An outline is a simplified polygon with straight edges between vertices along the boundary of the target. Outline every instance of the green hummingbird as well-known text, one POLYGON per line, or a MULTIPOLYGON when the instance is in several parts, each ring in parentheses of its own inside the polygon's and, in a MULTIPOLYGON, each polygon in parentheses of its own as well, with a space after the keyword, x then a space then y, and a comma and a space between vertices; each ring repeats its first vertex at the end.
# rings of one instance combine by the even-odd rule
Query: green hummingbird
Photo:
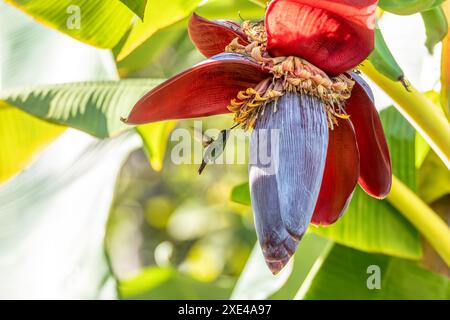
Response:
POLYGON ((205 150, 203 157, 202 162, 198 170, 198 174, 201 175, 207 164, 212 163, 224 152, 229 135, 232 128, 228 129, 225 129, 220 132, 216 140, 212 138, 208 137, 204 143, 205 150))

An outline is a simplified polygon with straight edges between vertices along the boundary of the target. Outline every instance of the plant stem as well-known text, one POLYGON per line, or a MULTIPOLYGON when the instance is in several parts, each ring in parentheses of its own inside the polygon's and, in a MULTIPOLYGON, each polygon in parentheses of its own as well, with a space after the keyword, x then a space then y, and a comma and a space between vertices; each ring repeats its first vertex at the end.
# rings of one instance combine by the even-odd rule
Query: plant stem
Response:
POLYGON ((395 82, 380 74, 370 62, 366 60, 360 69, 391 97, 397 104, 396 106, 402 114, 418 131, 443 161, 450 170, 450 124, 446 118, 442 110, 434 104, 423 94, 416 89, 411 84, 411 92, 406 91, 400 82, 395 82))
MULTIPOLYGON (((441 104, 446 115, 450 121, 450 94, 449 96, 450 88, 450 24, 449 26, 449 31, 445 38, 442 42, 441 77, 441 82, 442 86, 441 91, 441 104)), ((450 1, 446 1, 442 6, 449 22, 450 20, 450 1)))
POLYGON ((386 199, 409 220, 423 235, 447 264, 450 268, 450 229, 444 221, 424 202, 412 191, 397 178, 393 176, 392 190, 386 199))

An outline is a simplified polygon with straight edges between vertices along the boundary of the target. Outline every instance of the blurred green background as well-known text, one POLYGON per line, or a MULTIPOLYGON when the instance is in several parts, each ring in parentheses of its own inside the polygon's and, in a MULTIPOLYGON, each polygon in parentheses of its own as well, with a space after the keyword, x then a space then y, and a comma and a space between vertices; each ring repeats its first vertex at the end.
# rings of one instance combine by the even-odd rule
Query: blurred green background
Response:
MULTIPOLYGON (((264 14, 263 1, 234 0, 144 1, 75 1, 81 8, 81 30, 66 29, 67 7, 73 2, 50 0, 22 1, 0 1, 0 298, 122 299, 229 299, 450 299, 450 270, 419 232, 390 202, 371 199, 358 188, 345 216, 330 228, 310 228, 291 263, 276 278, 267 270, 257 243, 247 184, 247 165, 209 165, 200 177, 197 173, 198 165, 175 165, 171 159, 170 133, 175 127, 193 131, 193 120, 159 123, 132 128, 120 122, 140 97, 162 79, 166 79, 205 59, 191 44, 186 28, 187 20, 193 10, 208 19, 259 20, 264 14), (381 290, 369 290, 367 283, 370 265, 380 266, 383 280, 381 290), (137 18, 145 12, 144 21, 137 18)), ((448 222, 450 218, 450 173, 428 144, 393 106, 393 99, 371 82, 392 155, 394 174, 448 222)), ((445 109, 439 98, 445 94, 440 75, 442 45, 438 43, 432 56, 424 44, 429 36, 419 14, 403 16, 385 13, 379 22, 387 42, 411 81, 436 107, 445 109)), ((204 130, 231 127, 232 115, 201 119, 204 130)), ((184 99, 174 91, 174 99, 184 99)))

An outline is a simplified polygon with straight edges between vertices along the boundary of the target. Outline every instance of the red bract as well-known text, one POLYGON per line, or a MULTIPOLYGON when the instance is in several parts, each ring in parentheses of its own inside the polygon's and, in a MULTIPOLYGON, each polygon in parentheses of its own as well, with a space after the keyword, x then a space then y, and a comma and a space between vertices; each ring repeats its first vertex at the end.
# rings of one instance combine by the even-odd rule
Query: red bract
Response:
MULTIPOLYGON (((282 156, 279 172, 271 175, 260 162, 250 166, 250 186, 258 236, 269 268, 276 274, 286 264, 309 224, 328 225, 337 221, 347 208, 357 183, 370 195, 377 198, 385 198, 391 187, 391 165, 388 147, 370 89, 362 78, 353 72, 341 73, 353 68, 368 56, 373 47, 373 26, 376 1, 338 1, 276 0, 271 2, 264 23, 253 24, 246 22, 241 26, 233 22, 221 21, 209 21, 194 14, 189 21, 189 34, 196 47, 210 59, 176 76, 149 92, 137 102, 126 121, 132 125, 171 119, 190 118, 234 112, 236 122, 246 128, 278 128, 282 139, 278 146, 282 156), (269 110, 260 113, 261 107, 269 110), (277 110, 277 100, 281 109, 277 110)), ((259 145, 254 139, 249 152, 258 153, 259 145)))
POLYGON ((311 223, 319 225, 328 225, 337 221, 344 212, 351 199, 360 174, 360 158, 354 129, 350 120, 343 120, 338 126, 329 132, 329 140, 326 163, 321 188, 312 219, 311 223))
POLYGON ((228 113, 227 106, 236 93, 249 87, 253 87, 268 76, 259 65, 242 56, 231 53, 223 53, 193 67, 163 83, 148 93, 137 102, 127 120, 127 123, 140 124, 164 120, 209 116, 217 114, 228 113))
POLYGON ((368 93, 370 89, 362 78, 358 76, 353 76, 357 83, 352 93, 352 97, 348 102, 346 108, 347 112, 352 115, 351 120, 355 128, 356 135, 361 157, 361 169, 359 181, 362 188, 369 194, 374 197, 382 199, 386 197, 391 188, 391 182, 392 172, 389 151, 384 134, 381 121, 377 111, 374 106, 373 95, 368 93))
POLYGON ((194 13, 189 21, 188 29, 190 37, 192 41, 200 52, 208 58, 223 52, 225 47, 234 39, 238 37, 243 44, 247 44, 247 36, 241 29, 239 24, 229 21, 210 21, 201 17, 194 13))
POLYGON ((304 58, 326 72, 335 75, 340 74, 355 67, 369 55, 374 47, 375 12, 378 0, 273 0, 268 7, 265 21, 267 32, 267 47, 272 56, 296 56, 304 58))

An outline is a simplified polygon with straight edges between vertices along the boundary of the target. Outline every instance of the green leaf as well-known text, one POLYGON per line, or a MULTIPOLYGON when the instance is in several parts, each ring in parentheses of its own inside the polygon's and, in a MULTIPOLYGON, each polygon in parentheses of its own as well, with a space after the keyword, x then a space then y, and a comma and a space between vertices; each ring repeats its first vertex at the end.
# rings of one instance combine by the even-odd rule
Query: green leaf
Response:
POLYGON ((239 278, 233 291, 230 299, 235 300, 258 300, 267 299, 272 294, 281 288, 286 282, 292 272, 292 263, 288 264, 280 273, 275 276, 270 272, 265 262, 259 243, 256 243, 249 258, 248 259, 246 265, 239 278))
POLYGON ((325 299, 398 299, 402 300, 415 299, 439 299, 446 300, 450 299, 450 279, 446 277, 418 267, 415 263, 392 257, 365 253, 335 244, 316 273, 312 273, 311 281, 304 284, 300 290, 297 298, 314 300, 325 299), (376 275, 369 266, 379 267, 381 289, 369 289, 367 284, 373 284, 371 277, 376 275))
MULTIPOLYGON (((166 78, 183 70, 200 61, 204 58, 195 48, 189 37, 186 26, 189 16, 179 21, 157 31, 143 43, 122 60, 118 62, 118 67, 122 77, 132 77, 135 72, 138 77, 162 78, 166 78)), ((264 9, 246 0, 210 0, 196 9, 196 13, 208 19, 225 19, 239 21, 243 18, 249 20, 256 20, 261 18, 264 14, 264 9)), ((115 55, 119 54, 120 50, 119 46, 114 48, 115 55)))
MULTIPOLYGON (((419 133, 416 133, 416 167, 418 170, 418 189, 420 197, 427 203, 431 203, 443 196, 450 193, 450 172, 440 159, 425 140, 419 133)), ((440 93, 433 91, 426 92, 426 96, 431 99, 438 108, 443 109, 440 103, 440 93)))
POLYGON ((391 156, 392 162, 393 174, 402 180, 411 190, 416 191, 417 187, 415 164, 415 146, 416 132, 406 119, 400 114, 394 106, 390 106, 382 111, 380 114, 381 121, 382 121, 391 156))
POLYGON ((385 200, 382 201, 368 197, 363 190, 358 186, 355 192, 351 203, 348 209, 342 218, 332 226, 326 227, 310 227, 311 230, 322 236, 332 239, 337 242, 363 251, 388 254, 410 259, 420 259, 422 254, 419 235, 416 229, 385 200))
POLYGON ((63 34, 45 27, 26 15, 6 3, 0 2, 0 60, 0 90, 25 86, 94 80, 116 80, 118 76, 114 61, 109 52, 86 45, 63 34))
POLYGON ((330 243, 330 241, 315 234, 308 232, 303 238, 291 262, 277 275, 274 277, 267 267, 262 254, 259 244, 256 244, 236 285, 230 299, 292 299, 295 295, 312 267, 317 259, 330 243))
POLYGON ((152 167, 156 171, 162 170, 164 157, 166 151, 168 139, 170 134, 176 125, 177 121, 162 121, 164 122, 150 123, 152 124, 142 125, 137 127, 137 131, 140 135, 143 141, 145 151, 152 167))
POLYGON ((238 22, 242 22, 242 19, 247 20, 260 20, 264 16, 265 10, 264 11, 265 6, 263 7, 253 1, 245 0, 210 0, 206 3, 202 5, 195 11, 200 15, 208 19, 213 20, 222 19, 233 20, 238 22))
POLYGON ((6 0, 6 2, 14 6, 28 14, 44 25, 58 30, 74 38, 91 45, 103 48, 113 48, 120 40, 129 28, 132 19, 134 15, 124 4, 117 0, 79 0, 75 2, 67 0, 6 0))
POLYGON ((120 81, 86 82, 34 87, 27 89, 9 90, 0 93, 0 99, 8 104, 41 118, 52 122, 66 125, 86 132, 94 136, 101 138, 111 137, 131 127, 121 122, 121 117, 126 117, 133 106, 145 93, 160 83, 162 80, 138 79, 130 79, 120 81))
POLYGON ((277 300, 282 299, 293 299, 301 286, 316 264, 320 262, 321 257, 325 255, 333 244, 331 241, 316 234, 307 232, 299 246, 298 250, 294 256, 293 261, 294 264, 292 272, 285 285, 282 287, 275 293, 268 298, 277 300))
POLYGON ((422 165, 431 149, 430 145, 429 145, 423 137, 417 132, 416 133, 415 149, 416 155, 416 162, 415 160, 416 169, 419 169, 422 165))
MULTIPOLYGON (((332 226, 326 227, 310 227, 311 231, 345 245, 364 251, 387 254, 410 259, 420 259, 422 254, 420 240, 418 231, 393 207, 386 200, 382 201, 369 197, 358 185, 348 209, 342 218, 332 226)), ((394 108, 390 107, 382 112, 381 116, 391 152, 394 173, 413 190, 416 190, 415 147, 415 131, 409 124, 394 108)), ((250 204, 250 196, 248 192, 248 186, 241 185, 233 189, 231 197, 233 201, 244 204, 250 204)))
MULTIPOLYGON (((189 52, 179 49, 179 45, 187 35, 186 27, 187 21, 185 19, 158 31, 132 52, 126 57, 116 64, 122 77, 131 77, 135 72, 138 76, 167 78, 175 74, 177 70, 172 70, 174 62, 190 62, 186 58, 189 52)), ((121 48, 115 48, 113 53, 118 54, 117 50, 121 48)), ((191 49, 194 49, 191 43, 191 49)))
POLYGON ((120 281, 119 286, 119 294, 122 299, 145 300, 166 300, 207 299, 212 300, 227 299, 230 293, 233 283, 228 282, 224 283, 215 283, 201 282, 190 277, 170 267, 163 268, 155 267, 150 267, 145 269, 136 277, 129 279, 120 281))
POLYGON ((425 26, 427 39, 425 44, 430 54, 433 54, 435 46, 444 39, 448 32, 448 23, 444 12, 442 8, 439 6, 434 8, 427 11, 421 12, 421 15, 425 26))
POLYGON ((248 0, 253 3, 254 3, 263 8, 267 8, 266 7, 269 2, 268 0, 248 0))
POLYGON ((448 194, 450 194, 450 172, 439 157, 438 157, 434 151, 430 151, 426 157, 422 165, 419 170, 418 174, 419 180, 419 193, 421 198, 427 203, 431 203, 448 194))
POLYGON ((431 9, 435 4, 436 0, 379 0, 379 7, 384 10, 398 15, 410 15, 427 10, 431 9))
POLYGON ((123 3, 132 11, 142 19, 140 20, 144 20, 144 16, 146 4, 147 4, 147 0, 119 0, 123 3))
MULTIPOLYGON (((20 85, 35 85, 47 83, 107 79, 114 79, 117 75, 114 61, 110 55, 103 51, 83 44, 73 39, 49 29, 35 22, 32 18, 25 15, 14 8, 4 3, 0 3, 0 66, 0 89, 14 88, 20 85)), ((29 165, 43 149, 64 131, 63 127, 40 120, 16 108, 6 107, 0 103, 0 183, 8 179, 29 165)))
POLYGON ((134 25, 117 58, 119 61, 123 59, 139 46, 142 44, 157 31, 174 23, 181 20, 189 15, 199 4, 202 0, 173 0, 169 1, 149 0, 145 12, 145 21, 137 21, 134 25))
POLYGON ((0 281, 2 289, 0 298, 6 299, 94 299, 115 297, 115 282, 111 276, 103 245, 106 223, 115 187, 116 178, 125 159, 131 151, 139 147, 140 141, 137 135, 124 134, 117 138, 101 141, 80 132, 70 130, 48 148, 30 168, 0 188, 0 262, 0 281))
POLYGON ((0 183, 6 181, 28 165, 33 160, 34 156, 42 150, 66 129, 60 126, 47 123, 14 108, 0 106, 0 141, 1 145, 0 152, 0 183))
POLYGON ((247 183, 243 183, 243 184, 236 186, 232 189, 231 198, 232 201, 245 205, 251 205, 251 199, 250 195, 249 184, 247 183))

